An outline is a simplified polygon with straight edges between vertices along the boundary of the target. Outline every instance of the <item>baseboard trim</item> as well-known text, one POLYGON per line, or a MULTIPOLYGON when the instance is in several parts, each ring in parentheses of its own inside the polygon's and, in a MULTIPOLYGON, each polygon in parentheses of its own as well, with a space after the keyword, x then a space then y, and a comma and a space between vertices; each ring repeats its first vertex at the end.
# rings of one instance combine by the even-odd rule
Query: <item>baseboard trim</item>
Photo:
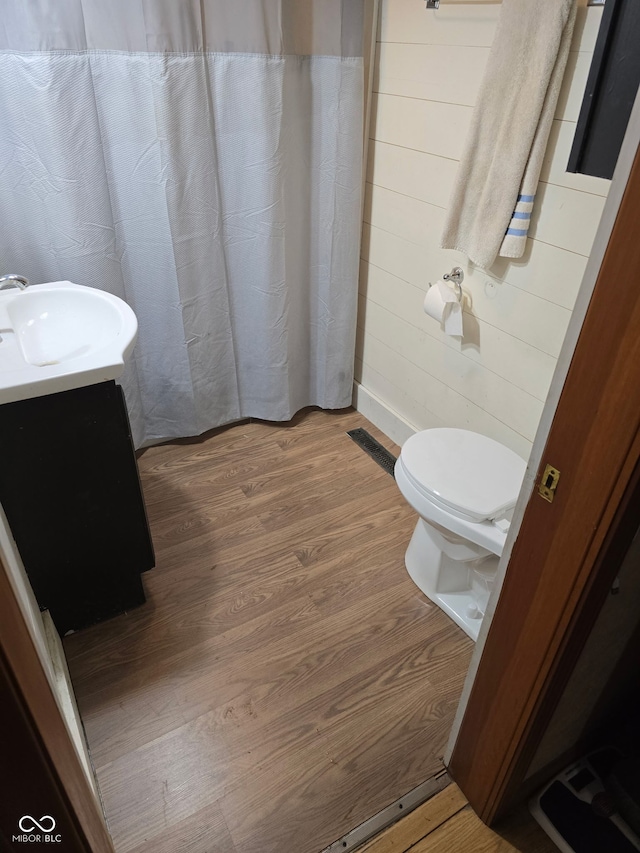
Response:
POLYGON ((353 391, 353 407, 363 415, 397 445, 402 446, 406 440, 419 430, 403 418, 385 403, 357 382, 354 382, 353 391))

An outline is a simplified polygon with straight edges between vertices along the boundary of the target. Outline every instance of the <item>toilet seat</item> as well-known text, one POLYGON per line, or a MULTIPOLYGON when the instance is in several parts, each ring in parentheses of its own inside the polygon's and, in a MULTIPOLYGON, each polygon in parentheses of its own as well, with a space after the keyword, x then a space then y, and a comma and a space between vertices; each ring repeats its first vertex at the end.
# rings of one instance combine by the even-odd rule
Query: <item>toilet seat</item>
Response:
POLYGON ((403 446, 399 461, 405 474, 415 489, 431 502, 457 518, 477 523, 502 517, 515 505, 526 468, 526 463, 510 449, 483 435, 463 429, 447 428, 436 428, 418 432, 407 440, 403 446))

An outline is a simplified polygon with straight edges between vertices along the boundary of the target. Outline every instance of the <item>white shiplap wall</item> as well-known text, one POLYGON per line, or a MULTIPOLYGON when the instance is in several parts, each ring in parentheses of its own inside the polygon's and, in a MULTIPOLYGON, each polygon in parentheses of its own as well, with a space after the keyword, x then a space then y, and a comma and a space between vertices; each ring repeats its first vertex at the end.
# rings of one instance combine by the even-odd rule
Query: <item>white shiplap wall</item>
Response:
POLYGON ((499 4, 442 4, 439 11, 426 10, 423 0, 382 0, 374 78, 368 167, 364 211, 356 369, 356 404, 361 411, 400 444, 413 430, 445 425, 472 429, 495 438, 527 458, 609 186, 606 180, 564 173, 602 12, 600 8, 580 8, 568 66, 550 139, 525 257, 519 261, 498 260, 490 272, 472 268, 462 253, 439 249, 439 238, 460 155, 499 15, 499 4), (423 314, 422 305, 427 286, 457 264, 465 269, 464 287, 472 300, 464 315, 465 334, 462 341, 443 335, 437 322, 423 314))

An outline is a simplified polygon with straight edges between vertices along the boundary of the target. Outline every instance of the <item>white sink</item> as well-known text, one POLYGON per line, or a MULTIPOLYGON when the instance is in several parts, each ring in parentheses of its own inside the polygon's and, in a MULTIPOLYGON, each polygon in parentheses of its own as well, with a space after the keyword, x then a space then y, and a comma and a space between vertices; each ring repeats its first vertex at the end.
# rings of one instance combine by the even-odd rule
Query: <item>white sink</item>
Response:
POLYGON ((63 281, 30 286, 23 291, 13 288, 0 291, 0 404, 50 394, 117 378, 123 371, 125 362, 134 348, 137 332, 137 320, 131 308, 119 298, 99 290, 63 281))

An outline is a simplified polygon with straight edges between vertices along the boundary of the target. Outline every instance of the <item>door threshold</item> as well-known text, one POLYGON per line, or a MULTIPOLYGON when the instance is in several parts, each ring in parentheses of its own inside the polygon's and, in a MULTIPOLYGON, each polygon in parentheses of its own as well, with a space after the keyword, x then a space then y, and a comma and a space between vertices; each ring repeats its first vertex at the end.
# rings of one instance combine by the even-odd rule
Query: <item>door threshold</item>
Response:
POLYGON ((394 802, 325 848, 320 853, 337 853, 341 851, 346 852, 354 850, 390 826, 441 791, 449 785, 452 781, 447 772, 444 768, 440 773, 422 783, 394 802))

